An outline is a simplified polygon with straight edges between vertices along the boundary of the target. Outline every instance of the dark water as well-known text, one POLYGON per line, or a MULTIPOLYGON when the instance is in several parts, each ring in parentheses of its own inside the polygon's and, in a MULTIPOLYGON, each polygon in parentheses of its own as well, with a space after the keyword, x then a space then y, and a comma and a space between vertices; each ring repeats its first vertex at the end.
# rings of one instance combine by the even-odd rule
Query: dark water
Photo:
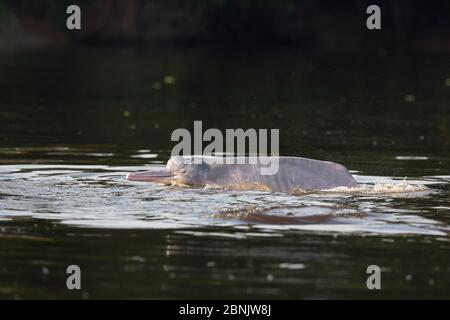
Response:
POLYGON ((450 62, 446 56, 410 57, 308 56, 297 50, 268 51, 263 49, 242 53, 232 51, 174 48, 141 50, 95 49, 0 54, 0 297, 7 298, 437 298, 450 298, 450 186, 450 62), (259 192, 236 192, 221 190, 172 187, 128 182, 123 177, 128 172, 166 163, 173 145, 169 136, 176 127, 192 128, 194 120, 202 120, 205 128, 280 128, 280 154, 336 161, 345 164, 363 186, 356 192, 323 192, 297 196, 259 192), (71 291, 66 288, 66 266, 78 264, 82 271, 82 291, 71 291), (382 290, 372 292, 366 288, 366 268, 374 263, 382 269, 382 290))

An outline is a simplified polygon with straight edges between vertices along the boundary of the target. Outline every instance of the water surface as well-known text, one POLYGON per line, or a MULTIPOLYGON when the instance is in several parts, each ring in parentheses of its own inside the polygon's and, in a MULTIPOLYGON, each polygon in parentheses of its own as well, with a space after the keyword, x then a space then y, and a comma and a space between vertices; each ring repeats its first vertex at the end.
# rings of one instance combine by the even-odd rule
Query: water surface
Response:
POLYGON ((309 57, 295 50, 265 51, 238 53, 219 50, 157 48, 142 50, 95 49, 0 54, 0 206, 0 296, 4 298, 210 298, 449 298, 450 215, 449 88, 446 84, 450 64, 446 57, 413 58, 309 57), (192 128, 194 120, 202 120, 205 127, 228 128, 280 128, 281 154, 335 161, 346 165, 363 187, 356 191, 341 190, 295 195, 260 192, 239 192, 206 188, 185 188, 125 181, 126 173, 166 163, 172 146, 169 134, 178 127, 192 128), (79 264, 83 273, 83 290, 67 291, 65 268, 71 264, 79 264), (382 290, 375 292, 366 289, 366 267, 373 263, 382 267, 382 290))

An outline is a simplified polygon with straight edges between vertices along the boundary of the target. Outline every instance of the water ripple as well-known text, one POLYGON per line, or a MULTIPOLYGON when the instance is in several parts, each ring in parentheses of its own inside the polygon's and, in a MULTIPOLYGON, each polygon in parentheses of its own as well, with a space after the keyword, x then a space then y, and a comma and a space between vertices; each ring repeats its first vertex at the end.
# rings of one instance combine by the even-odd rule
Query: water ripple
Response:
POLYGON ((249 225, 257 231, 242 233, 247 237, 267 231, 274 235, 281 230, 300 230, 308 232, 395 234, 419 234, 441 236, 448 236, 448 206, 439 194, 448 193, 448 185, 442 177, 426 177, 409 181, 377 176, 356 176, 357 180, 365 185, 355 190, 339 189, 323 192, 305 194, 300 196, 262 192, 239 192, 201 188, 186 188, 125 181, 126 172, 144 169, 145 167, 130 166, 76 165, 6 165, 0 166, 0 219, 9 219, 24 216, 39 219, 49 219, 73 226, 118 229, 179 229, 203 226, 224 226, 234 228, 249 225))

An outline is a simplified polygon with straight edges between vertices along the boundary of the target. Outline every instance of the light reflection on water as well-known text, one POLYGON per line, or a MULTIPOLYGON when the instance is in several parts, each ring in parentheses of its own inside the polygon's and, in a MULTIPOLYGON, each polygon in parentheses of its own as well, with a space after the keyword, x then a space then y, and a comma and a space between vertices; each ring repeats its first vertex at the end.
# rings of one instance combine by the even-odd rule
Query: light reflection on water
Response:
POLYGON ((374 263, 382 267, 384 283, 391 291, 383 292, 383 297, 447 297, 448 291, 449 209, 448 205, 450 176, 444 175, 417 177, 410 179, 363 175, 354 171, 355 178, 362 186, 356 190, 342 189, 298 195, 261 192, 237 192, 205 188, 187 188, 126 181, 127 173, 163 164, 159 158, 146 165, 115 166, 99 164, 0 164, 0 236, 1 240, 0 296, 11 298, 43 297, 94 298, 256 298, 372 297, 365 287, 365 267, 374 263), (72 292, 64 289, 66 265, 79 264, 86 273, 83 292, 72 292))
POLYGON ((442 192, 439 186, 448 184, 449 176, 427 177, 410 181, 381 177, 355 175, 356 179, 363 187, 355 189, 342 189, 298 195, 253 191, 241 192, 203 188, 187 188, 126 181, 125 176, 127 172, 145 169, 145 167, 126 166, 80 165, 2 165, 0 169, 1 184, 0 189, 0 213, 2 218, 29 216, 36 219, 49 219, 73 226, 100 228, 143 229, 178 229, 206 226, 235 227, 249 224, 260 230, 275 232, 291 229, 320 232, 351 232, 385 234, 417 234, 446 236, 450 229, 446 220, 426 218, 427 209, 416 204, 422 202, 431 207, 445 207, 445 203, 434 196, 442 192), (399 207, 403 201, 417 202, 413 206, 399 207))

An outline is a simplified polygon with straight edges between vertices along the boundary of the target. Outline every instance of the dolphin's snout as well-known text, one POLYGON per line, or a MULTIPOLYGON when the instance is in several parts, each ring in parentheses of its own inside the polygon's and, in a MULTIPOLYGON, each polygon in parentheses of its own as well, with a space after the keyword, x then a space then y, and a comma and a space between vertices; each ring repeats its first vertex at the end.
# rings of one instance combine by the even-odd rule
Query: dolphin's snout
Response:
POLYGON ((127 174, 126 179, 132 181, 137 181, 154 182, 158 183, 169 184, 175 181, 175 175, 171 172, 165 168, 154 168, 154 169, 132 173, 127 174))

